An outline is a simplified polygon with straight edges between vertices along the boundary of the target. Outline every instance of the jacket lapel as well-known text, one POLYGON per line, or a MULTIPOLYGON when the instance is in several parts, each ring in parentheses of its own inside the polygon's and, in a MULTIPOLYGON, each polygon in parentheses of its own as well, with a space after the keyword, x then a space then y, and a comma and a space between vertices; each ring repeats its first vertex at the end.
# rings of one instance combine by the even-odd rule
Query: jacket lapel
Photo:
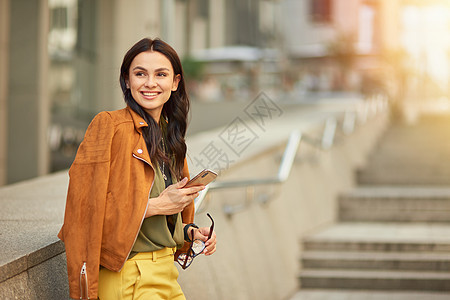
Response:
POLYGON ((145 141, 142 134, 142 127, 147 127, 148 125, 146 121, 138 114, 131 109, 131 108, 127 106, 127 109, 131 116, 133 120, 134 126, 136 130, 139 134, 139 138, 138 142, 134 148, 133 151, 133 156, 145 162, 151 166, 153 167, 149 155, 145 141))

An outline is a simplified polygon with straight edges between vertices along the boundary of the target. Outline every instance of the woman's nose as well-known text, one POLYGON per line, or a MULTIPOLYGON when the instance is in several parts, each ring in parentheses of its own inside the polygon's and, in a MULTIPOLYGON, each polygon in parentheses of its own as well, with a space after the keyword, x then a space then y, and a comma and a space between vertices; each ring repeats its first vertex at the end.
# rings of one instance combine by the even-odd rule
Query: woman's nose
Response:
POLYGON ((146 87, 154 87, 156 84, 155 78, 152 76, 148 76, 146 81, 145 84, 146 87))

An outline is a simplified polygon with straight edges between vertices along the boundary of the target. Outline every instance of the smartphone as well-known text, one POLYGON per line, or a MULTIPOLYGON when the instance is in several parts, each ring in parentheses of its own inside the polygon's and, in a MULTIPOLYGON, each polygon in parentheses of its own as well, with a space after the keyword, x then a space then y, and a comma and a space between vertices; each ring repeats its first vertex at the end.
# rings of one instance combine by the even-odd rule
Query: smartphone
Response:
POLYGON ((186 187, 190 187, 194 186, 203 185, 205 186, 211 182, 217 177, 217 173, 216 173, 213 171, 208 169, 204 169, 189 181, 185 186, 186 187))

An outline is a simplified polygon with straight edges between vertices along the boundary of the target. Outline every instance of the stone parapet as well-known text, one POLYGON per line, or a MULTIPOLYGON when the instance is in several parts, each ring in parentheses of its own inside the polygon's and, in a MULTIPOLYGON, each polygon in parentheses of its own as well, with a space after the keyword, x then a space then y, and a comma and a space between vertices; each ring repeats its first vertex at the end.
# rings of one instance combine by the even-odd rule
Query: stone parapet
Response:
POLYGON ((62 223, 68 180, 67 172, 62 172, 3 187, 0 190, 0 242, 2 246, 0 250, 0 299, 66 299, 68 294, 64 247, 63 243, 58 239, 56 235, 62 223))

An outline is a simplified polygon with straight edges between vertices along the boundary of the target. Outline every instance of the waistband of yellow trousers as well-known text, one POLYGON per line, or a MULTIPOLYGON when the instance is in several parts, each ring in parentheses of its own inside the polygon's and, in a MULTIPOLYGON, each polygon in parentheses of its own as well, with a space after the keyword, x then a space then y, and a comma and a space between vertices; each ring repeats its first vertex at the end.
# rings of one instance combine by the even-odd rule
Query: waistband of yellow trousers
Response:
POLYGON ((150 252, 141 252, 137 254, 133 257, 129 259, 130 261, 143 260, 151 260, 155 261, 159 258, 171 255, 174 255, 177 249, 176 247, 170 248, 167 247, 162 249, 150 252))

